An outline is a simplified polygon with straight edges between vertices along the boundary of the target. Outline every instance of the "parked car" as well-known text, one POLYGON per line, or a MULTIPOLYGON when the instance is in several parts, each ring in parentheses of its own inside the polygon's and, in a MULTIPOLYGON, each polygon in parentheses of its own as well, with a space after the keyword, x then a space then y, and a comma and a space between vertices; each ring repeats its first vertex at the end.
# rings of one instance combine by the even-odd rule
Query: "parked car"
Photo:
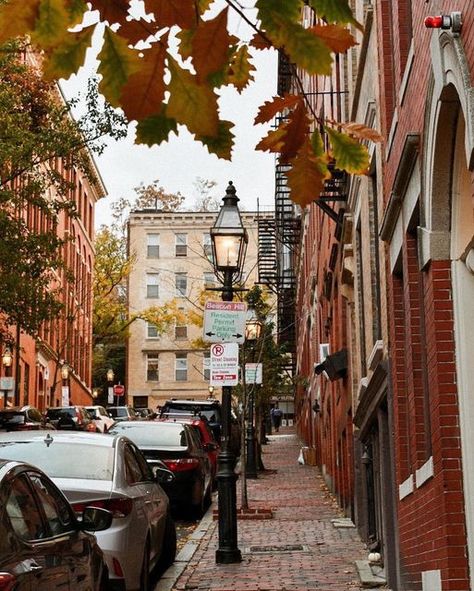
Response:
POLYGON ((210 460, 212 477, 212 486, 214 490, 217 483, 216 479, 217 471, 217 459, 220 449, 220 447, 216 440, 212 431, 205 417, 196 417, 192 416, 188 418, 186 415, 176 415, 175 417, 169 416, 170 417, 160 419, 160 421, 177 421, 191 425, 195 431, 200 441, 203 448, 206 452, 210 460))
POLYGON ((20 591, 50 591, 72 589, 79 591, 106 591, 108 587, 108 571, 103 554, 92 532, 103 532, 112 525, 112 514, 102 509, 85 507, 81 521, 77 519, 67 499, 45 473, 33 466, 15 461, 0 460, 0 589, 20 591))
POLYGON ((150 408, 136 408, 134 409, 138 417, 139 418, 143 420, 154 420, 158 416, 157 412, 154 411, 150 408))
MULTIPOLYGON (((220 443, 222 426, 222 407, 220 402, 216 399, 196 400, 176 400, 172 399, 166 401, 160 411, 160 417, 174 416, 177 414, 201 416, 205 417, 214 434, 216 441, 220 443)), ((240 454, 241 428, 237 417, 232 411, 231 415, 230 434, 230 450, 238 457, 240 454)))
POLYGON ((190 514, 194 517, 201 517, 205 509, 210 502, 212 489, 212 470, 209 458, 194 430, 190 425, 178 422, 154 421, 127 421, 118 423, 111 429, 110 433, 125 435, 133 441, 141 450, 152 467, 156 460, 162 460, 175 476, 175 480, 163 484, 163 488, 167 492, 172 506, 182 513, 190 514))
POLYGON ((157 481, 163 477, 174 478, 169 470, 156 469, 156 477, 140 451, 131 441, 124 437, 78 432, 46 431, 36 432, 0 433, 0 457, 17 460, 26 460, 44 470, 64 493, 79 516, 88 505, 109 510, 113 515, 112 526, 105 531, 96 532, 97 541, 104 554, 108 566, 111 589, 148 591, 150 587, 150 572, 159 562, 167 566, 173 562, 176 551, 176 530, 170 514, 169 499, 157 481))
POLYGON ((78 430, 94 432, 98 431, 97 426, 83 406, 71 405, 73 406, 51 407, 46 410, 46 418, 57 430, 78 430))
POLYGON ((137 419, 137 415, 133 408, 129 406, 111 406, 107 407, 107 411, 112 418, 117 422, 122 421, 128 421, 137 419))
POLYGON ((109 414, 103 406, 96 405, 94 406, 87 406, 85 407, 87 411, 96 425, 98 431, 102 433, 106 433, 116 422, 109 414))
POLYGON ((19 430, 35 430, 47 428, 53 428, 52 424, 48 422, 39 410, 32 406, 27 405, 22 407, 11 407, 0 410, 0 429, 8 431, 19 430))

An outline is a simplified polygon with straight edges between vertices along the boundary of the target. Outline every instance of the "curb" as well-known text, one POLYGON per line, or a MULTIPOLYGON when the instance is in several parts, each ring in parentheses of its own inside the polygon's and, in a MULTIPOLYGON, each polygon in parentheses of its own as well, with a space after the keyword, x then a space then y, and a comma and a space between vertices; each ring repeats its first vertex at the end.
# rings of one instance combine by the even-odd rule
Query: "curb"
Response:
POLYGON ((178 554, 174 562, 161 576, 153 591, 172 591, 174 585, 185 569, 194 555, 199 546, 200 542, 207 532, 213 523, 213 503, 207 511, 190 537, 178 554))

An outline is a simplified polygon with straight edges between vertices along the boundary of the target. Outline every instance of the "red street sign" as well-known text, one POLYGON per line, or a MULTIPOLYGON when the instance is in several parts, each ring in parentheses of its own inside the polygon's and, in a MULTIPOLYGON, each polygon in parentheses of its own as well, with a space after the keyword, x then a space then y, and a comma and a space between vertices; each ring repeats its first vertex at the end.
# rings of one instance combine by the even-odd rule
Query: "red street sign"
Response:
POLYGON ((122 385, 118 384, 113 386, 113 392, 115 396, 123 396, 125 393, 125 387, 122 385))

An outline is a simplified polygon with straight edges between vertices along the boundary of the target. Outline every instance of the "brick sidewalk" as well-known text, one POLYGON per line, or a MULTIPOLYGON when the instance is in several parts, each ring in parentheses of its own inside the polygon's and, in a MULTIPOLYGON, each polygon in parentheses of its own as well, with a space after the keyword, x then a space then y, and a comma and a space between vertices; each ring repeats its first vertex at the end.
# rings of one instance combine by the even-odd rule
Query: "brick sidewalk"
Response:
MULTIPOLYGON (((225 591, 356 591, 362 588, 353 561, 366 559, 368 554, 354 527, 337 527, 330 521, 342 517, 337 505, 327 490, 317 468, 299 464, 297 460, 301 445, 293 430, 284 428, 270 438, 270 443, 263 447, 263 462, 268 472, 248 482, 249 507, 271 507, 275 516, 268 520, 238 520, 238 536, 242 559, 240 564, 217 565, 214 558, 218 543, 217 522, 212 520, 212 509, 205 517, 190 540, 180 553, 174 566, 166 572, 155 591, 184 590, 225 591), (294 551, 285 551, 284 546, 292 546, 294 551)), ((240 507, 240 490, 238 489, 236 502, 240 507)), ((348 525, 347 520, 342 519, 341 524, 348 525)))

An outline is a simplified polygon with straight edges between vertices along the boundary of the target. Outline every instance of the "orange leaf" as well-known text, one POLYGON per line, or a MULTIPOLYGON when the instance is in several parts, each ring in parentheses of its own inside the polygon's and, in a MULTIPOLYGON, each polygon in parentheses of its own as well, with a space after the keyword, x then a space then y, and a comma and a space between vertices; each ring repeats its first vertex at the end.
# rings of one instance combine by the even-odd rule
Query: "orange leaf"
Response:
POLYGON ((131 75, 122 89, 120 100, 121 105, 128 119, 141 120, 160 111, 164 96, 165 89, 164 78, 165 59, 167 54, 168 32, 160 40, 152 45, 150 49, 143 50, 144 57, 138 62, 141 66, 139 70, 131 75))
POLYGON ((118 35, 126 39, 130 45, 136 45, 140 40, 145 40, 150 36, 155 34, 157 29, 156 23, 150 23, 144 20, 137 20, 133 19, 131 20, 127 20, 123 22, 117 32, 118 35))
POLYGON ((254 121, 255 124, 269 122, 277 113, 286 109, 290 109, 303 102, 303 96, 286 94, 282 97, 275 97, 270 101, 265 102, 259 109, 259 111, 254 121))
POLYGON ((130 5, 130 0, 90 0, 92 10, 98 10, 103 21, 108 21, 109 24, 126 22, 126 19, 130 5))
POLYGON ((297 153, 308 138, 310 127, 310 120, 307 114, 304 103, 301 101, 293 112, 288 116, 288 120, 285 124, 286 133, 284 139, 284 145, 281 151, 282 160, 287 161, 296 156, 297 153))
POLYGON ((377 131, 362 124, 354 122, 350 122, 348 123, 338 123, 339 126, 347 131, 348 134, 352 135, 361 139, 368 140, 377 143, 382 141, 383 139, 382 135, 377 131))
POLYGON ((272 43, 268 40, 265 39, 262 34, 258 33, 256 33, 252 38, 249 43, 249 46, 254 47, 254 48, 259 50, 270 49, 273 47, 272 43))
POLYGON ((355 39, 348 29, 339 25, 333 24, 327 25, 316 25, 310 28, 309 30, 325 42, 328 47, 335 53, 344 53, 351 47, 357 45, 357 43, 355 39))
POLYGON ((281 125, 278 129, 270 131, 265 138, 260 141, 256 147, 257 150, 279 153, 284 145, 284 138, 286 134, 286 129, 281 125))
POLYGON ((229 47, 236 39, 227 32, 228 8, 224 8, 215 18, 205 21, 201 20, 192 40, 193 58, 193 63, 199 80, 205 80, 209 74, 216 72, 222 68, 227 63, 228 57, 229 47))
POLYGON ((175 25, 183 29, 190 29, 196 26, 197 22, 195 4, 195 0, 145 0, 146 13, 154 13, 156 23, 158 24, 158 28, 171 27, 175 25))
POLYGON ((291 200, 303 207, 315 201, 322 191, 324 185, 324 181, 331 177, 324 161, 313 154, 309 140, 301 148, 296 157, 291 160, 291 169, 287 174, 288 185, 291 192, 291 200))

